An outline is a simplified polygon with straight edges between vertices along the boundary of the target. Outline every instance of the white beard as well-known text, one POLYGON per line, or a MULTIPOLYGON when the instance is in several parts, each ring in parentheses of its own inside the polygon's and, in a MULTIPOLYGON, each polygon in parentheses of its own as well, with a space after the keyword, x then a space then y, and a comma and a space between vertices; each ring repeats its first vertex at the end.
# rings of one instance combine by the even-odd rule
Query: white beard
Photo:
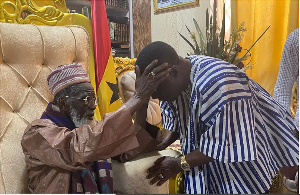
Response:
POLYGON ((79 114, 76 109, 72 108, 71 107, 70 114, 71 119, 77 128, 80 127, 84 126, 85 125, 90 125, 92 121, 93 120, 90 120, 85 118, 81 118, 80 119, 79 114))

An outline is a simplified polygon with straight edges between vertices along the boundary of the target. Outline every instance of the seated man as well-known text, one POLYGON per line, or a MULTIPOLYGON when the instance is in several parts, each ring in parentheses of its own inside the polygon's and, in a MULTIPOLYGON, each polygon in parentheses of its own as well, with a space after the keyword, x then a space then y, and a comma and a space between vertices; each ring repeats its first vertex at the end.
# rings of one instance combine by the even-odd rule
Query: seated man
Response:
MULTIPOLYGON (((174 48, 163 42, 153 42, 144 48, 139 55, 136 62, 142 72, 147 70, 151 61, 157 59, 159 64, 167 63, 172 65, 169 77, 158 86, 152 96, 161 100, 163 127, 171 131, 158 146, 161 150, 180 137, 183 156, 179 158, 167 157, 159 158, 149 170, 148 178, 152 184, 160 185, 184 169, 185 175, 185 194, 230 194, 234 193, 241 194, 248 194, 267 193, 273 178, 281 167, 299 165, 299 143, 293 133, 296 128, 289 113, 260 86, 237 67, 227 62, 207 56, 190 56, 186 58, 179 57, 174 48)), ((148 75, 155 79, 155 71, 148 75)))
POLYGON ((100 160, 105 160, 111 157, 133 149, 139 146, 136 136, 138 134, 146 134, 138 123, 146 118, 141 118, 136 120, 136 124, 133 125, 131 116, 136 112, 141 116, 145 116, 145 108, 154 89, 167 77, 170 70, 167 65, 156 67, 156 63, 152 63, 152 65, 146 73, 138 77, 136 84, 136 91, 133 97, 128 101, 118 110, 114 112, 106 114, 101 121, 93 121, 94 111, 98 102, 88 76, 80 64, 61 65, 49 74, 48 79, 49 88, 54 97, 53 102, 49 103, 41 118, 34 121, 26 128, 21 142, 26 161, 29 180, 28 190, 32 193, 113 193, 112 179, 110 174, 111 166, 109 162, 100 160), (154 79, 148 77, 148 73, 153 71, 159 75, 154 79))

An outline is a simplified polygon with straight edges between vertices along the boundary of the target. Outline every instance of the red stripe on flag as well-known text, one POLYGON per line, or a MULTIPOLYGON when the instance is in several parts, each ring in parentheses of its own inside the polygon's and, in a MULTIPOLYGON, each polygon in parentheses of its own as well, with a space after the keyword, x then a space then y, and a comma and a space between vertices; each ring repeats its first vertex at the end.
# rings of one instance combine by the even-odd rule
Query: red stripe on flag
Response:
POLYGON ((95 63, 96 85, 97 90, 99 86, 106 68, 109 57, 111 50, 111 43, 110 39, 108 23, 106 9, 104 0, 91 0, 92 14, 92 19, 93 37, 94 43, 95 63))

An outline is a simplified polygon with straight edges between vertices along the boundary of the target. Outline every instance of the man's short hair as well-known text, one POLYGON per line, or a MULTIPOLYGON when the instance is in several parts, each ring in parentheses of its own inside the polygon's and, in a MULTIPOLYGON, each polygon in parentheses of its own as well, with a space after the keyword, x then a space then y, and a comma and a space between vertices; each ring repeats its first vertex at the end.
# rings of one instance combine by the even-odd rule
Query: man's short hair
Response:
POLYGON ((147 46, 142 49, 137 58, 136 63, 139 67, 142 74, 143 73, 145 69, 153 60, 158 59, 158 63, 159 65, 166 62, 170 64, 171 65, 176 65, 178 61, 178 55, 174 48, 165 42, 157 41, 147 45, 147 46))

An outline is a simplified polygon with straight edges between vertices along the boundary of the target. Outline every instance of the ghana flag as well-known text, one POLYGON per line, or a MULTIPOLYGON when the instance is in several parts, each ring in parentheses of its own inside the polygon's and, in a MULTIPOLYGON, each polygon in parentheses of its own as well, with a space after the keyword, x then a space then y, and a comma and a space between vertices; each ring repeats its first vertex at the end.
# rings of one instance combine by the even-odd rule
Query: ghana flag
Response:
POLYGON ((92 14, 92 22, 93 32, 94 48, 95 70, 96 89, 97 95, 99 98, 99 108, 101 117, 108 112, 116 111, 121 105, 119 98, 118 89, 116 81, 115 71, 111 48, 111 44, 107 17, 105 4, 104 0, 91 0, 92 14))

